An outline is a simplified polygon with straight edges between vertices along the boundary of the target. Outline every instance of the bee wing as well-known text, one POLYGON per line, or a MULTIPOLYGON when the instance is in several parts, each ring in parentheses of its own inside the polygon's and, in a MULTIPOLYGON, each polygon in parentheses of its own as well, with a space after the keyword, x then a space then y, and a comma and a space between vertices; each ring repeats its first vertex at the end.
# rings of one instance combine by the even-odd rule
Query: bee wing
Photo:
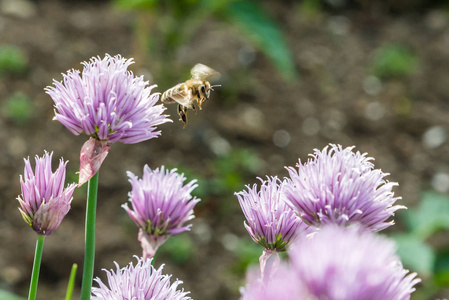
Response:
POLYGON ((167 104, 178 103, 186 106, 187 104, 190 100, 191 96, 191 92, 184 83, 180 83, 175 86, 169 89, 162 94, 161 101, 162 103, 167 104))
POLYGON ((176 103, 180 104, 184 106, 189 107, 191 106, 191 102, 192 94, 191 90, 186 88, 183 83, 178 86, 180 87, 176 86, 165 93, 164 94, 162 98, 162 102, 167 104, 176 103))
POLYGON ((184 94, 179 97, 174 99, 177 103, 187 107, 190 108, 191 108, 192 104, 191 98, 192 100, 192 94, 190 90, 189 90, 186 96, 185 94, 184 94))
POLYGON ((220 75, 220 73, 209 67, 203 64, 197 63, 191 70, 191 74, 193 79, 198 79, 203 80, 208 77, 211 76, 215 76, 219 77, 220 75))

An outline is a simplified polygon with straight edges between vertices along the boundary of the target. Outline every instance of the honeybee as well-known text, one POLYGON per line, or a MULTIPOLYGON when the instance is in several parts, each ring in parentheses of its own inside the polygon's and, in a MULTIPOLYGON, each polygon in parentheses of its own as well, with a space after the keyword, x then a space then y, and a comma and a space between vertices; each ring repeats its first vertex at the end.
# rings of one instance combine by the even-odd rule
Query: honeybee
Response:
POLYGON ((178 114, 181 118, 179 120, 183 122, 185 127, 187 123, 187 112, 189 108, 196 112, 196 108, 193 104, 195 99, 200 110, 202 109, 201 105, 210 98, 210 90, 213 90, 213 87, 218 85, 213 86, 205 79, 210 76, 218 76, 221 74, 206 65, 200 64, 196 64, 191 70, 192 78, 169 89, 162 94, 161 101, 166 104, 178 103, 178 114))

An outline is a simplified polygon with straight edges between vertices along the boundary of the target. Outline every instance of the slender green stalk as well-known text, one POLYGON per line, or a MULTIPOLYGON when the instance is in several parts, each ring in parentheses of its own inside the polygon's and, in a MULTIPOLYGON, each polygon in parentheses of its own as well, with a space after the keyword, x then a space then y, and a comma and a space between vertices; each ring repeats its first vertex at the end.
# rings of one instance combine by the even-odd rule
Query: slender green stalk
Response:
POLYGON ((72 266, 71 272, 68 284, 65 300, 71 300, 73 293, 75 278, 78 266, 75 262, 72 266))
POLYGON ((91 290, 93 278, 93 274, 95 254, 95 231, 96 209, 99 171, 88 181, 88 196, 87 200, 85 234, 85 252, 83 274, 81 290, 81 300, 89 300, 91 296, 91 290))
POLYGON ((45 236, 43 235, 38 235, 37 238, 35 253, 33 267, 30 286, 28 300, 35 300, 36 298, 38 282, 42 256, 44 242, 45 236))

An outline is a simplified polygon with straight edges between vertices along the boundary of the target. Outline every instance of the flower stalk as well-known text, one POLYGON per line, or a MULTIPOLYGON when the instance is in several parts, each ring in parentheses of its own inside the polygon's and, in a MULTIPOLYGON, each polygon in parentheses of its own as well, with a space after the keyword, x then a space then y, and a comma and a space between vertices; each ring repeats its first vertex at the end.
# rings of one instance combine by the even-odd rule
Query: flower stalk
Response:
POLYGON ((75 278, 78 266, 75 262, 72 266, 72 267, 71 271, 67 288, 65 300, 71 300, 72 298, 74 288, 75 278))
POLYGON ((33 267, 30 286, 28 300, 36 300, 38 282, 42 256, 43 248, 45 237, 44 235, 37 235, 37 239, 35 253, 33 267))
POLYGON ((280 263, 280 259, 279 254, 277 251, 273 250, 269 250, 265 249, 259 259, 260 264, 261 278, 263 283, 265 284, 269 281, 272 274, 276 272, 280 263))
POLYGON ((95 254, 95 231, 96 211, 97 201, 98 181, 99 173, 97 172, 88 182, 88 194, 86 210, 85 240, 85 252, 83 274, 82 284, 81 291, 81 299, 86 300, 90 299, 92 285, 94 264, 95 254))

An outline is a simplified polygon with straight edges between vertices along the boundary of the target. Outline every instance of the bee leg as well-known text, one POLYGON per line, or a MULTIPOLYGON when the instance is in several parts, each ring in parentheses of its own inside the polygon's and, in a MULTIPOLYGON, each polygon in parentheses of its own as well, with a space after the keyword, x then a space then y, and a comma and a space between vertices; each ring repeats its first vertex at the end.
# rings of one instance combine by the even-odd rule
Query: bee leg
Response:
POLYGON ((179 120, 184 122, 185 116, 182 106, 183 105, 178 104, 177 109, 178 107, 178 114, 180 117, 180 119, 179 120))
POLYGON ((196 115, 197 112, 196 107, 192 104, 192 108, 194 111, 196 115))
POLYGON ((179 104, 178 105, 178 114, 180 117, 180 119, 178 119, 184 123, 184 129, 187 123, 187 109, 186 107, 179 104))

